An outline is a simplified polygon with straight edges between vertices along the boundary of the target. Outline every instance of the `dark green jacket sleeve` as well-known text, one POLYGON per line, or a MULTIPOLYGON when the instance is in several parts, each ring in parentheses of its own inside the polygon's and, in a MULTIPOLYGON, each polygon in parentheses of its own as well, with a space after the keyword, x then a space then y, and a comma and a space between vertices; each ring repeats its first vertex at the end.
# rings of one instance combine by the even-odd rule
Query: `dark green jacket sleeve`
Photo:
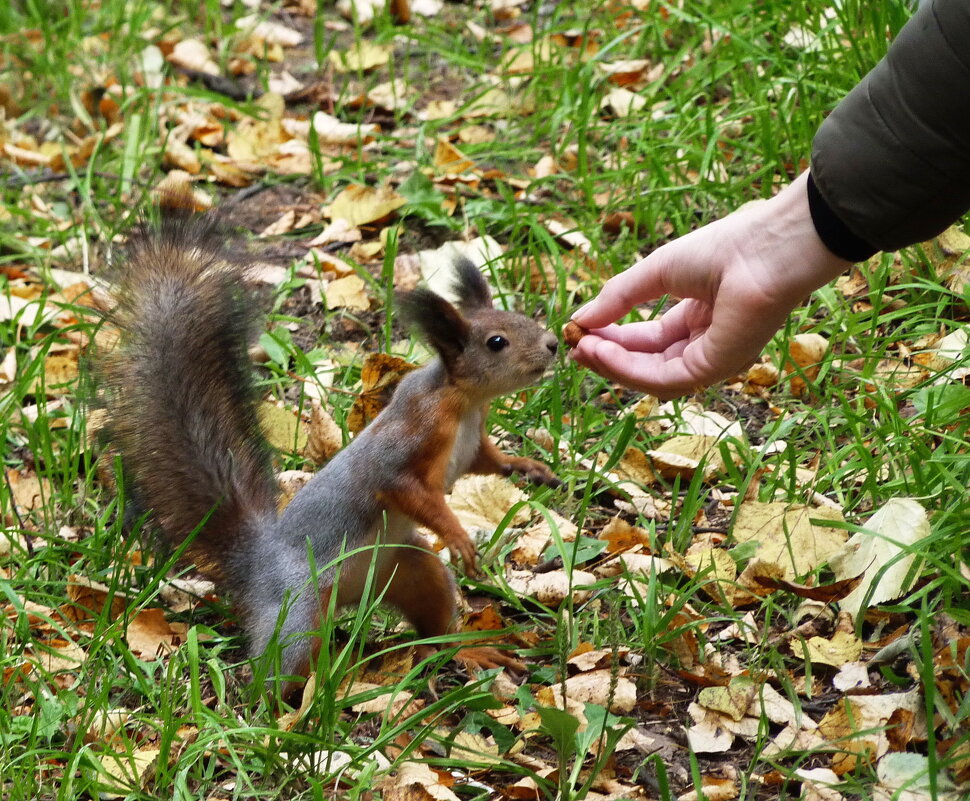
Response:
POLYGON ((843 100, 821 126, 813 142, 811 175, 818 190, 832 211, 854 235, 880 250, 891 250, 933 237, 970 208, 970 0, 924 0, 914 17, 904 26, 885 57, 843 100))

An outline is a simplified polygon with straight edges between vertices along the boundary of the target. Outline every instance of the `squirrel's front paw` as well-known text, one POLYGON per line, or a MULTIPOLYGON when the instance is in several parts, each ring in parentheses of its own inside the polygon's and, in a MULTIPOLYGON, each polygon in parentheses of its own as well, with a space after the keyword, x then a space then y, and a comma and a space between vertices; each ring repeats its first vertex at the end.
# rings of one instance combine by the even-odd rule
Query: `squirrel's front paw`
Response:
POLYGON ((494 647, 467 647, 458 651, 454 658, 470 669, 485 669, 504 668, 515 674, 525 674, 527 665, 505 652, 494 647))
POLYGON ((474 575, 477 568, 477 552, 474 543, 466 532, 462 531, 460 537, 457 533, 450 536, 442 536, 445 545, 449 550, 453 563, 457 557, 460 557, 463 564, 463 570, 466 575, 474 575))
POLYGON ((541 462, 523 457, 519 457, 505 464, 503 472, 507 475, 515 473, 520 473, 530 481, 534 483, 554 487, 562 486, 562 482, 552 471, 548 466, 541 462))

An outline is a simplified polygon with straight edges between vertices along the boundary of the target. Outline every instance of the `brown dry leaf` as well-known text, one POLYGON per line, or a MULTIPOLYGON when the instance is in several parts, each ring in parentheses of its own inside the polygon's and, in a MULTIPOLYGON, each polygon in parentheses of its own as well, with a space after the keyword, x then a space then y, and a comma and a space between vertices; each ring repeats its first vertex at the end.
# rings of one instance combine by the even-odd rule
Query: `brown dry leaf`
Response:
POLYGON ((729 801, 738 797, 739 791, 737 783, 734 779, 704 775, 702 779, 702 791, 692 790, 678 796, 676 801, 698 801, 701 797, 707 801, 729 801))
POLYGON ((583 253, 589 253, 592 248, 592 242, 580 231, 574 223, 553 219, 544 220, 544 225, 549 232, 558 239, 570 247, 578 249, 583 253))
POLYGON ((433 121, 451 118, 456 113, 457 105, 455 101, 449 100, 431 100, 419 115, 422 120, 433 121))
MULTIPOLYGON (((336 8, 339 13, 349 20, 355 20, 359 25, 364 26, 372 22, 376 14, 382 14, 387 4, 387 0, 337 0, 336 8)), ((314 15, 320 12, 316 11, 314 15)))
POLYGON ((359 311, 369 310, 371 301, 367 291, 367 283, 357 275, 349 275, 330 282, 326 288, 326 305, 329 310, 340 308, 359 311))
POLYGON ((418 96, 417 90, 412 86, 399 79, 381 83, 369 90, 366 95, 366 103, 390 111, 406 111, 411 107, 413 99, 418 96))
POLYGON ((192 175, 196 175, 201 172, 202 164, 199 157, 193 148, 174 135, 169 135, 165 141, 165 149, 163 155, 163 163, 168 167, 174 167, 185 171, 192 175))
POLYGON ((116 733, 124 727, 132 718, 132 711, 123 707, 119 708, 95 710, 86 720, 77 719, 77 723, 84 725, 83 741, 87 744, 102 743, 110 743, 116 733))
POLYGON ((264 164, 270 157, 278 154, 280 144, 287 140, 288 136, 283 127, 282 120, 285 108, 285 102, 281 95, 269 92, 256 100, 256 105, 266 113, 260 118, 244 118, 234 130, 230 130, 226 137, 228 154, 237 165, 264 164))
POLYGON ((798 334, 790 340, 788 358, 785 364, 785 371, 790 377, 791 390, 793 394, 801 394, 807 389, 806 380, 814 381, 820 370, 822 361, 829 346, 829 341, 817 333, 798 334), (802 375, 795 372, 796 365, 802 375))
POLYGON ((261 430, 271 446, 279 450, 303 453, 307 444, 307 435, 306 426, 295 413, 270 401, 264 401, 259 407, 258 412, 261 430))
POLYGON ((354 681, 346 691, 347 697, 379 690, 384 690, 372 698, 352 705, 352 710, 359 714, 380 714, 385 718, 394 718, 403 712, 405 716, 409 716, 417 712, 425 706, 425 699, 417 698, 410 692, 396 692, 394 687, 388 688, 386 686, 365 681, 354 681))
POLYGON ((571 589, 573 602, 579 604, 589 599, 591 592, 586 588, 595 584, 596 578, 593 574, 573 569, 571 582, 570 575, 563 570, 537 574, 530 571, 513 570, 507 570, 508 585, 516 594, 534 598, 542 604, 553 607, 560 605, 570 594, 571 589))
POLYGON ((517 564, 532 566, 538 563, 549 544, 555 541, 553 533, 554 524, 559 536, 565 543, 574 541, 578 533, 576 525, 550 509, 548 519, 544 514, 540 521, 516 536, 515 540, 516 546, 510 555, 517 564))
POLYGON ((21 471, 11 468, 6 471, 8 485, 12 493, 14 503, 20 513, 24 514, 42 507, 45 500, 51 498, 51 488, 48 480, 39 478, 34 471, 27 469, 21 471))
POLYGON ((607 542, 607 553, 611 554, 644 548, 649 551, 650 545, 650 536, 646 530, 632 525, 625 521, 617 515, 600 531, 599 538, 607 542))
POLYGON ((684 559, 687 576, 703 575, 704 581, 702 589, 715 600, 721 602, 730 600, 735 594, 735 586, 737 575, 737 567, 733 559, 726 550, 702 545, 695 545, 688 549, 684 559))
POLYGON ((350 49, 342 53, 332 50, 328 54, 328 59, 335 70, 340 73, 347 73, 366 72, 386 65, 390 59, 393 52, 393 45, 389 44, 383 45, 364 40, 358 40, 350 49))
POLYGON ((166 620, 164 611, 157 608, 141 610, 129 623, 126 634, 126 640, 132 652, 147 660, 151 660, 170 653, 177 649, 184 641, 187 630, 186 624, 179 622, 170 622, 166 620))
POLYGON ((624 646, 618 647, 615 651, 611 648, 597 649, 588 646, 589 650, 585 650, 571 655, 567 658, 567 664, 581 672, 588 672, 596 670, 611 670, 615 661, 624 659, 630 652, 631 648, 624 646))
POLYGON ((433 165, 437 173, 459 174, 475 167, 474 161, 467 157, 444 137, 439 137, 437 143, 433 157, 433 165))
POLYGON ((970 236, 964 233, 959 226, 953 226, 942 233, 936 239, 924 244, 923 248, 936 268, 937 274, 945 279, 946 286, 958 295, 964 294, 970 286, 970 236))
MULTIPOLYGON (((602 669, 582 673, 565 679, 565 698, 582 704, 591 703, 607 708, 615 714, 625 714, 631 711, 636 704, 637 698, 636 684, 624 675, 616 676, 612 669, 602 669)), ((536 701, 545 706, 565 709, 562 683, 549 687, 543 687, 536 694, 536 701)))
MULTIPOLYGON (((480 529, 494 531, 514 505, 528 500, 528 496, 511 481, 505 477, 494 475, 466 475, 456 481, 447 500, 449 506, 465 528, 471 530, 480 529)), ((523 505, 515 512, 509 524, 513 526, 521 526, 529 520, 532 514, 529 506, 523 505)))
POLYGON ((325 212, 327 217, 334 219, 343 218, 350 226, 354 227, 383 220, 407 202, 406 198, 398 194, 389 186, 384 186, 378 189, 362 185, 351 184, 342 190, 325 212))
POLYGON ((311 404, 311 415, 308 431, 307 446, 305 450, 306 456, 317 465, 321 465, 331 459, 343 446, 343 433, 332 417, 317 400, 313 400, 311 404))
POLYGON ((758 559, 752 559, 737 578, 739 592, 732 600, 736 606, 753 602, 772 593, 771 582, 781 580, 784 574, 784 570, 780 565, 758 559), (751 595, 746 598, 742 589, 751 595))
MULTIPOLYGON (((864 573, 857 576, 819 586, 808 586, 786 581, 776 576, 768 575, 758 575, 753 577, 754 583, 768 590, 781 590, 792 593, 798 597, 807 598, 825 603, 831 603, 841 600, 851 593, 862 581, 864 573)), ((756 564, 766 564, 760 562, 756 564)))
POLYGON ((399 766, 395 774, 387 778, 381 785, 381 795, 384 801, 460 801, 459 797, 442 783, 438 775, 425 762, 405 762, 399 766))
POLYGON ((738 543, 753 541, 758 543, 757 558, 781 566, 785 578, 790 580, 808 573, 825 562, 842 547, 847 537, 845 530, 810 523, 811 519, 836 522, 844 522, 841 512, 825 507, 814 508, 801 505, 791 505, 783 502, 765 503, 752 501, 741 504, 732 533, 738 543))
POLYGON ((666 69, 662 62, 652 66, 648 59, 635 59, 633 60, 622 60, 614 62, 601 62, 597 65, 602 73, 606 75, 609 83, 619 87, 631 87, 635 89, 641 89, 661 77, 666 69))
POLYGON ((839 752, 833 756, 832 765, 834 770, 841 775, 854 769, 859 758, 867 761, 881 757, 891 749, 886 727, 897 710, 905 710, 913 715, 913 739, 924 740, 927 734, 924 703, 920 689, 916 688, 908 692, 882 695, 863 695, 846 697, 828 712, 818 724, 818 730, 839 752))
POLYGON ((115 621, 123 615, 127 605, 126 599, 111 591, 107 586, 79 575, 71 575, 66 588, 67 604, 63 604, 59 610, 63 617, 78 624, 92 621, 101 615, 106 604, 110 602, 109 620, 115 621))
POLYGON ((348 429, 354 433, 359 432, 376 417, 389 401, 397 385, 406 374, 419 367, 403 359, 385 354, 370 354, 361 368, 362 389, 352 408, 347 421, 348 429))
POLYGON ((762 361, 749 368, 745 376, 745 382, 759 387, 769 387, 774 386, 778 382, 780 375, 778 368, 773 364, 766 361, 762 361))
MULTIPOLYGON (((887 358, 879 361, 876 366, 873 377, 873 383, 866 382, 864 386, 867 395, 876 392, 876 384, 889 389, 896 394, 912 388, 923 382, 928 376, 928 372, 916 364, 909 364, 905 360, 897 358, 887 358)), ((874 408, 876 402, 865 396, 865 404, 867 408, 874 408)))

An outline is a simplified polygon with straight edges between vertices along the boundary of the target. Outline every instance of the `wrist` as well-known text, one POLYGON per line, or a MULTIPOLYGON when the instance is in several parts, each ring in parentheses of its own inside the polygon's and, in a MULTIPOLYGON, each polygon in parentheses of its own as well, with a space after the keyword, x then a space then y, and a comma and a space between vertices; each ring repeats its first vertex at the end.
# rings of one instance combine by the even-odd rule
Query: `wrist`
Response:
POLYGON ((809 173, 805 171, 764 206, 771 215, 762 221, 765 231, 776 231, 775 247, 779 244, 777 240, 783 240, 787 256, 784 260, 785 281, 791 292, 800 297, 824 285, 846 271, 853 263, 852 259, 847 259, 834 252, 826 245, 815 226, 810 207, 808 192, 809 173))
POLYGON ((807 195, 810 214, 817 233, 824 244, 832 253, 840 258, 855 263, 869 258, 879 250, 851 231, 831 207, 822 194, 809 170, 806 185, 807 195))

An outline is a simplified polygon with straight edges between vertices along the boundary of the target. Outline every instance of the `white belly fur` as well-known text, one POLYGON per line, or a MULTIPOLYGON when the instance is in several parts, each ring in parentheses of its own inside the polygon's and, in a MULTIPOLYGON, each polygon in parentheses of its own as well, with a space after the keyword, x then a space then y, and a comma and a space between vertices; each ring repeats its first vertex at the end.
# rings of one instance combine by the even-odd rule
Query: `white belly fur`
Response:
POLYGON ((447 473, 445 491, 449 493, 456 479, 466 472, 478 453, 481 437, 481 431, 483 412, 479 411, 466 415, 460 422, 457 430, 447 473))

